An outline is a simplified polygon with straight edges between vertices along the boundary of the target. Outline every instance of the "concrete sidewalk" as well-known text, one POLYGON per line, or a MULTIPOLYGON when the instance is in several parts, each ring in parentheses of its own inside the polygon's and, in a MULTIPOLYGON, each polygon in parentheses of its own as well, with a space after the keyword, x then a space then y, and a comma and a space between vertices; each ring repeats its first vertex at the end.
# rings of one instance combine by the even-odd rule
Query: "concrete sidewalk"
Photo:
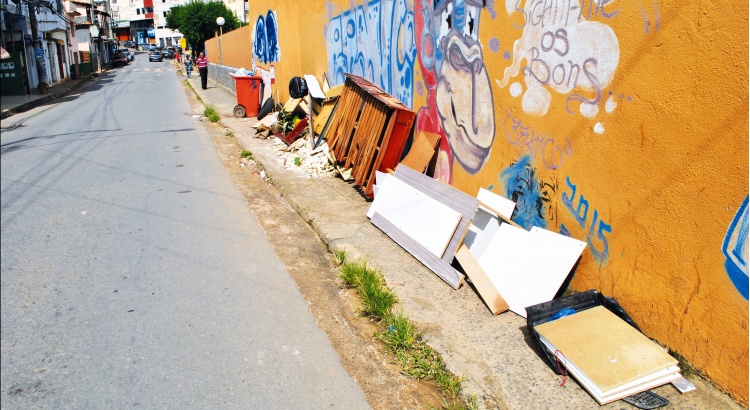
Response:
MULTIPOLYGON (((236 103, 236 97, 209 79, 208 90, 202 90, 198 75, 188 80, 203 103, 213 105, 222 118, 221 123, 235 132, 240 144, 253 153, 255 159, 263 165, 274 184, 293 207, 331 249, 346 249, 347 256, 364 259, 383 274, 389 286, 397 295, 404 313, 421 326, 431 346, 441 353, 450 370, 465 377, 464 393, 477 395, 480 408, 521 409, 626 409, 635 408, 621 400, 601 407, 572 379, 560 388, 561 378, 550 369, 529 337, 525 319, 511 312, 493 316, 470 285, 457 290, 451 288, 373 225, 365 215, 370 204, 357 191, 353 185, 338 178, 326 177, 312 178, 292 164, 286 165, 276 150, 273 139, 257 139, 251 126, 256 118, 233 118, 232 110, 236 103)), ((698 391, 683 396, 669 384, 652 390, 670 401, 670 407, 678 409, 741 409, 739 405, 709 383, 696 376, 688 376, 698 391)))
POLYGON ((32 94, 20 96, 6 96, 4 95, 0 97, 0 108, 1 110, 0 119, 8 118, 16 113, 23 112, 36 107, 45 103, 65 96, 77 89, 96 76, 93 74, 86 74, 76 79, 68 80, 50 86, 48 94, 39 94, 37 90, 32 90, 32 94))

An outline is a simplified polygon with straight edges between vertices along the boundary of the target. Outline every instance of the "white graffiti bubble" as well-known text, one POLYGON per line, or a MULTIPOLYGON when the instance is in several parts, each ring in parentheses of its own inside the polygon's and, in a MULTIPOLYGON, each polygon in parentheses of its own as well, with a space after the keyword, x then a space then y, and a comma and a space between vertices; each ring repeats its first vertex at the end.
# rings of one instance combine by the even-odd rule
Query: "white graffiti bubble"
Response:
POLYGON ((584 104, 581 104, 579 109, 582 115, 587 118, 595 118, 599 111, 599 109, 598 105, 594 104, 582 103, 584 104))
POLYGON ((515 82, 510 86, 509 90, 512 97, 516 98, 523 93, 523 89, 522 85, 518 82, 515 82))
POLYGON ((551 95, 547 88, 540 86, 535 86, 528 89, 524 94, 522 100, 522 108, 524 112, 534 115, 542 116, 547 114, 551 101, 551 95))
MULTIPOLYGON (((521 74, 528 88, 541 86, 573 98, 569 101, 577 102, 598 100, 601 93, 612 81, 619 62, 620 51, 618 38, 610 26, 602 22, 583 19, 573 10, 582 10, 578 0, 550 2, 550 7, 540 11, 549 4, 541 1, 526 1, 523 9, 519 8, 520 3, 516 0, 505 0, 506 10, 509 15, 522 14, 524 18, 522 36, 513 43, 513 58, 511 66, 505 69, 502 80, 497 81, 501 89, 509 84, 511 79, 521 74)), ((565 107, 570 113, 570 109, 566 103, 565 107)))
POLYGON ((605 106, 605 110, 607 113, 611 113, 616 109, 617 105, 616 101, 614 100, 614 96, 610 96, 607 100, 605 106))
POLYGON ((598 122, 599 123, 596 123, 593 129, 595 133, 599 134, 603 134, 605 130, 605 129, 602 123, 598 122))

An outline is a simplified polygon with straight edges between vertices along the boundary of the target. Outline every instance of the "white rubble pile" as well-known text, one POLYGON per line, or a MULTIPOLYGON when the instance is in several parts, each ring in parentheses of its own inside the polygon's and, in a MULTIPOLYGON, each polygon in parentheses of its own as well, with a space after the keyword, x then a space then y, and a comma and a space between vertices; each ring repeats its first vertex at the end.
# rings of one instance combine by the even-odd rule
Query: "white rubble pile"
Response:
POLYGON ((322 141, 317 148, 312 149, 312 144, 309 137, 304 137, 298 139, 290 145, 288 145, 278 138, 274 138, 274 147, 277 151, 280 160, 286 169, 305 173, 312 178, 317 178, 337 175, 334 169, 331 165, 328 158, 329 148, 326 141, 322 141))

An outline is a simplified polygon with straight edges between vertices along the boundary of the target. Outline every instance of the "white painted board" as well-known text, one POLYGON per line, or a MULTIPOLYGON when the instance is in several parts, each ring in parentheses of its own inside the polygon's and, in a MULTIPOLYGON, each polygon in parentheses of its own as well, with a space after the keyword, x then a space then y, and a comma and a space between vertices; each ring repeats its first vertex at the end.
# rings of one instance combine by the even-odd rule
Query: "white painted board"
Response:
POLYGON ((314 75, 304 75, 305 80, 310 94, 313 98, 320 99, 326 99, 325 95, 323 92, 317 79, 314 75))
POLYGON ((525 307, 551 300, 555 295, 585 248, 587 243, 537 227, 528 231, 503 223, 489 242, 483 254, 476 259, 496 288, 505 298, 510 310, 526 318, 525 307))
POLYGON ((481 187, 477 195, 477 199, 499 213, 507 219, 511 219, 514 210, 516 205, 514 202, 481 187))
POLYGON ((367 214, 370 219, 377 212, 384 218, 406 235, 410 237, 429 251, 440 258, 443 254, 454 233, 461 218, 461 214, 397 178, 388 177, 384 179, 379 187, 378 194, 375 198, 367 214))

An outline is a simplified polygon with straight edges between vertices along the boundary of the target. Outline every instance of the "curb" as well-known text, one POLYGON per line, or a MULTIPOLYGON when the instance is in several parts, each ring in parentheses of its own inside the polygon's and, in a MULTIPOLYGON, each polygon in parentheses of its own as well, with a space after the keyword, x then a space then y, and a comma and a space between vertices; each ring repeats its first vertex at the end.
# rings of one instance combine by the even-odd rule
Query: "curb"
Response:
POLYGON ((48 94, 45 96, 25 103, 10 109, 4 110, 0 115, 0 119, 5 119, 19 113, 24 112, 48 102, 65 96, 81 87, 90 81, 94 77, 90 76, 89 77, 61 91, 48 94))

